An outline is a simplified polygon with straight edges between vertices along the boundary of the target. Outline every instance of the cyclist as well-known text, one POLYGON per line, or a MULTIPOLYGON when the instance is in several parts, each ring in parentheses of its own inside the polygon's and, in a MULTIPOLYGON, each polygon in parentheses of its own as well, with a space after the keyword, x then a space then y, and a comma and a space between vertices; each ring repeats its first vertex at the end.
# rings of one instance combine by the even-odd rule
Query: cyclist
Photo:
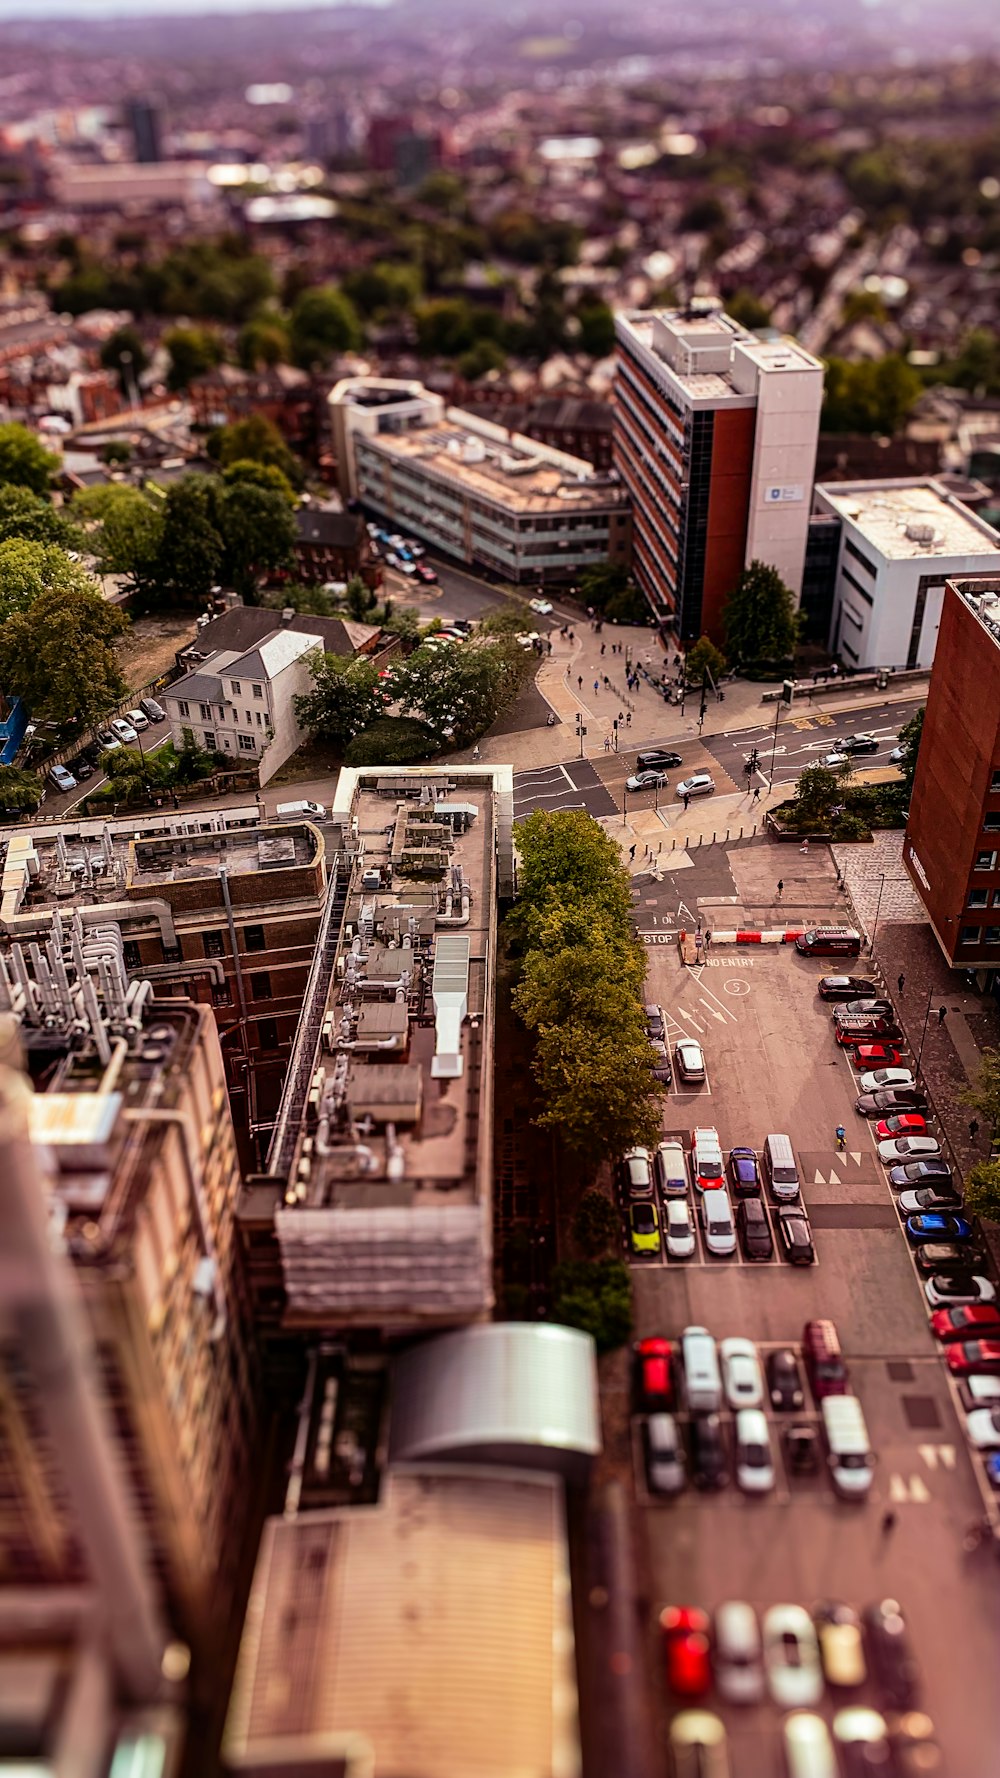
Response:
POLYGON ((838 1149, 842 1151, 845 1149, 846 1139, 846 1132, 845 1128, 842 1124, 837 1126, 836 1135, 838 1149))

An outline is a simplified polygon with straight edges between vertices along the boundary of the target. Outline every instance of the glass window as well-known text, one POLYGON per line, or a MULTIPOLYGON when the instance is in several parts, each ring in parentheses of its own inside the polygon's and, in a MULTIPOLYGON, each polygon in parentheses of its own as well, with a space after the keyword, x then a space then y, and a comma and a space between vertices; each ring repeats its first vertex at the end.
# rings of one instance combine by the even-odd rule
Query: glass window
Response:
POLYGON ((985 908, 988 903, 988 891, 985 889, 972 889, 969 894, 967 905, 971 908, 985 908))
POLYGON ((217 958, 224 956, 224 945, 223 934, 221 930, 215 930, 202 933, 205 958, 217 958))
POLYGON ((969 925, 961 927, 960 934, 960 944, 974 944, 980 941, 981 927, 969 925))
POLYGON ((986 944, 1000 944, 1000 926, 996 925, 987 925, 985 929, 984 939, 986 944))
POLYGON ((277 1021, 273 1018, 265 1018, 258 1021, 257 1026, 259 1048, 266 1050, 272 1050, 278 1048, 278 1036, 277 1021))
MULTIPOLYGON (((251 995, 254 1000, 266 1000, 272 998, 272 989, 270 973, 265 971, 250 974, 251 995)), ((978 936, 978 927, 976 931, 978 936)))
POLYGON ((261 685, 254 683, 252 689, 253 697, 258 700, 263 700, 263 689, 261 685))
POLYGON ((125 940, 123 948, 123 960, 127 969, 138 969, 141 963, 139 943, 132 940, 125 940))
POLYGON ((263 925, 247 925, 243 929, 244 946, 248 952, 260 952, 266 948, 265 931, 263 925))
POLYGON ((190 713, 189 705, 186 700, 178 700, 178 709, 182 717, 188 717, 190 713))
POLYGON ((210 703, 203 702, 199 704, 199 710, 201 718, 206 721, 211 719, 212 712, 210 703))
POLYGON ((1000 770, 994 770, 992 774, 990 787, 991 791, 1000 792, 1000 770))
POLYGON ((247 752, 255 752, 255 740, 253 735, 245 735, 241 733, 238 738, 239 744, 239 750, 247 752))
POLYGON ((993 812, 985 815, 983 825, 984 831, 991 832, 996 832, 1000 831, 1000 812, 993 812))
POLYGON ((237 696, 241 695, 241 682, 234 680, 231 683, 231 692, 233 696, 237 696))
POLYGON ((994 869, 996 864, 996 851, 980 851, 976 856, 974 869, 988 871, 994 869))
POLYGON ((203 742, 206 749, 211 750, 215 750, 215 734, 213 730, 205 730, 203 733, 203 742))

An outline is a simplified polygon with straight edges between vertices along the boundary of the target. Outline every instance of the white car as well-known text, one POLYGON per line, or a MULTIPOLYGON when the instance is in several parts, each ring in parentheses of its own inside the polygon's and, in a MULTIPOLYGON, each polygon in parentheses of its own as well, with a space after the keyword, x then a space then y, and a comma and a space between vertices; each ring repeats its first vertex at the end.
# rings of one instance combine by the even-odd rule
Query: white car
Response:
POLYGON ((150 725, 149 720, 141 709, 131 709, 126 712, 126 720, 138 733, 147 730, 150 725))
POLYGON ((696 1040, 682 1039, 675 1047, 675 1059, 679 1078, 685 1082, 704 1082, 706 1072, 703 1052, 700 1044, 696 1040))
POLYGON ((122 718, 115 718, 110 722, 109 727, 118 740, 124 744, 130 744, 138 741, 138 733, 131 723, 122 718))
POLYGON ((823 1679, 818 1642, 811 1618, 802 1605, 774 1605, 763 1616, 764 1661, 770 1693, 775 1703, 788 1710, 815 1705, 823 1695, 823 1679))
POLYGON ((784 1768, 795 1778, 838 1778, 840 1768, 827 1724, 822 1717, 810 1711, 800 1710, 789 1715, 783 1724, 784 1768))
POLYGON ((965 1385, 972 1399, 978 1403, 1000 1404, 1000 1376, 982 1375, 972 1374, 963 1379, 965 1385))
POLYGON ((901 764, 906 761, 908 754, 908 748, 900 744, 889 752, 889 761, 893 764, 901 764))
POLYGON ((942 1150, 936 1138, 921 1136, 900 1137, 879 1141, 878 1146, 879 1159, 887 1165, 909 1160, 940 1158, 942 1150))
POLYGON ((680 1260, 691 1258, 695 1251, 695 1234, 687 1199, 670 1198, 664 1204, 664 1229, 667 1253, 669 1258, 680 1260))
POLYGON ((713 1257, 726 1258, 735 1254, 737 1242, 731 1202, 726 1188, 704 1190, 700 1202, 700 1214, 706 1249, 713 1257))
POLYGON ((716 788, 714 781, 710 773, 703 772, 694 774, 678 783, 675 794, 682 799, 686 797, 691 798, 713 793, 716 788))
POLYGON ((724 1386, 727 1403, 732 1409, 759 1408, 764 1400, 764 1384, 755 1347, 748 1338, 731 1337, 721 1341, 719 1349, 722 1365, 724 1386))
POLYGON ((714 1616, 714 1639, 713 1662, 716 1684, 720 1694, 728 1703, 751 1703, 759 1701, 764 1696, 764 1677, 761 1656, 761 1637, 756 1613, 752 1605, 742 1601, 727 1601, 717 1607, 714 1616))
POLYGON ((824 767, 834 770, 850 763, 850 756, 841 752, 835 751, 824 756, 822 763, 824 767))
POLYGON ((896 1087, 914 1087, 914 1078, 910 1070, 902 1067, 886 1067, 862 1074, 859 1080, 859 1088, 863 1094, 896 1087))
POLYGON ((543 616, 547 616, 551 614, 553 610, 553 604, 544 598, 537 597, 530 600, 529 603, 530 608, 538 614, 543 616))
POLYGON ((633 792, 666 787, 668 781, 667 774, 662 771, 650 769, 634 773, 626 779, 626 790, 633 792))
POLYGON ((622 1174, 624 1183, 630 1198, 643 1197, 651 1197, 653 1193, 652 1162, 650 1152, 644 1147, 638 1146, 625 1151, 622 1158, 622 1174))
POLYGON ((404 546, 415 560, 421 559, 426 553, 423 545, 414 540, 406 539, 404 546))
POLYGON ((775 1476, 773 1459, 766 1417, 760 1408, 740 1408, 735 1418, 736 1453, 735 1464, 737 1484, 745 1493, 768 1493, 774 1488, 775 1476))
POLYGON ((996 1406, 983 1406, 975 1409, 966 1415, 966 1431, 971 1444, 978 1449, 995 1449, 1000 1447, 1000 1409, 996 1406))
POLYGON ((985 1303, 993 1303, 996 1299, 996 1289, 989 1279, 981 1275, 975 1275, 962 1279, 934 1275, 925 1284, 925 1297, 931 1308, 967 1306, 985 1303))

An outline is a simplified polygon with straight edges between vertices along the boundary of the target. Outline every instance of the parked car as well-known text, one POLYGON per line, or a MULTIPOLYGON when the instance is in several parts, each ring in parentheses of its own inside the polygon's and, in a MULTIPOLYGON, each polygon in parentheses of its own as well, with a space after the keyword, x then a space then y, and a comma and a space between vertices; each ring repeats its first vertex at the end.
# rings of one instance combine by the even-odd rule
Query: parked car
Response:
POLYGON ((804 1397, 798 1363, 794 1351, 788 1347, 774 1349, 767 1355, 766 1366, 768 1386, 771 1404, 776 1411, 796 1411, 802 1409, 804 1397))
POLYGON ((829 1729, 821 1716, 811 1711, 797 1710, 786 1716, 781 1729, 784 1753, 783 1770, 792 1778, 839 1778, 839 1769, 829 1729))
POLYGON ((791 1473, 801 1475, 815 1474, 819 1468, 820 1456, 819 1438, 816 1428, 807 1422, 789 1424, 784 1435, 786 1462, 791 1473))
POLYGON ((875 753, 879 751, 880 743, 878 737, 872 732, 866 731, 857 733, 847 737, 838 743, 839 748, 849 755, 875 753))
POLYGON ((901 1063, 901 1054, 893 1044, 878 1042, 861 1041, 855 1047, 854 1061, 857 1068, 863 1070, 898 1067, 901 1063))
POLYGON ((894 1016, 894 1008, 888 999, 876 995, 848 1000, 834 1009, 833 1017, 838 1023, 855 1016, 864 1017, 882 1015, 889 1017, 894 1016))
POLYGON ((649 1336, 633 1344, 636 1397, 640 1407, 651 1412, 669 1408, 673 1405, 672 1345, 668 1339, 657 1336, 649 1336))
POLYGON ((1000 1407, 979 1407, 966 1415, 966 1432, 970 1442, 977 1449, 995 1449, 1000 1447, 1000 1407))
POLYGON ((651 1197, 653 1193, 652 1162, 649 1151, 642 1147, 633 1147, 625 1152, 622 1158, 620 1169, 621 1179, 624 1192, 629 1198, 651 1197))
POLYGON ((822 1664, 827 1683, 832 1686, 843 1689, 859 1686, 864 1683, 867 1673, 860 1619, 850 1605, 837 1601, 830 1601, 820 1605, 814 1613, 822 1664))
POLYGON ((941 1153, 940 1146, 936 1138, 920 1134, 884 1138, 878 1141, 878 1154, 881 1161, 886 1164, 914 1159, 938 1158, 941 1153))
POLYGON ((987 1374, 972 1373, 963 1379, 962 1388, 972 1406, 986 1405, 1000 1405, 1000 1375, 995 1376, 987 1374))
POLYGON ((813 1625, 806 1609, 796 1604, 771 1606, 764 1615, 762 1627, 765 1665, 769 1690, 774 1701, 780 1708, 790 1710, 818 1703, 822 1697, 823 1682, 818 1643, 813 1625))
POLYGON ((951 1308, 996 1303, 996 1288, 986 1276, 962 1271, 956 1275, 945 1272, 931 1274, 924 1287, 926 1300, 931 1308, 947 1307, 951 1308))
POLYGON ((425 563, 421 562, 416 562, 416 576, 425 584, 433 584, 437 582, 438 577, 436 572, 432 567, 425 563))
POLYGON ((728 1258, 736 1252, 736 1234, 732 1208, 727 1191, 722 1187, 717 1189, 704 1189, 699 1202, 699 1210, 705 1246, 709 1254, 718 1258, 728 1258))
POLYGON ((150 723, 144 711, 140 707, 126 711, 125 720, 136 730, 137 734, 148 730, 150 723))
POLYGON ((983 1304, 956 1307, 937 1311, 931 1317, 931 1328, 937 1338, 943 1341, 980 1338, 1000 1339, 1000 1311, 995 1304, 983 1304))
POLYGON ((921 1214, 926 1211, 935 1211, 942 1210, 947 1213, 957 1208, 961 1208, 962 1200, 954 1190, 950 1181, 941 1181, 937 1187, 927 1187, 917 1190, 907 1190, 900 1193, 897 1202, 897 1209, 905 1216, 921 1214))
POLYGON ((131 723, 122 718, 115 718, 109 723, 109 727, 116 738, 123 744, 127 745, 138 741, 138 735, 131 723))
POLYGON ((664 1207, 664 1234, 668 1258, 679 1260, 689 1259, 695 1255, 696 1239, 690 1209, 686 1199, 675 1197, 667 1200, 664 1207))
POLYGON ((736 1226, 745 1257, 750 1261, 769 1261, 773 1256, 773 1241, 766 1211, 762 1197, 748 1197, 737 1200, 736 1208, 736 1226))
POLYGON ((948 1346, 945 1356, 949 1371, 954 1375, 966 1375, 972 1372, 994 1374, 1000 1373, 1000 1338, 987 1340, 983 1339, 954 1343, 948 1346))
POLYGON ((865 1641, 870 1664, 875 1681, 887 1702, 894 1708, 905 1709, 915 1701, 918 1688, 918 1673, 900 1606, 894 1599, 888 1598, 866 1608, 863 1614, 865 1641))
MULTIPOLYGON (((935 1737, 933 1720, 922 1711, 909 1710, 893 1717, 889 1725, 890 1739, 894 1761, 893 1778, 944 1778, 945 1770, 943 1756, 935 1737)), ((987 1467, 999 1461, 995 1458, 988 1458, 987 1467)))
POLYGON ((166 713, 161 704, 154 697, 145 697, 139 700, 139 707, 152 725, 156 725, 166 720, 166 713))
POLYGON ((732 1778, 727 1746, 727 1731, 721 1719, 709 1710, 684 1710, 672 1718, 668 1729, 674 1778, 732 1778))
POLYGON ((775 1215, 779 1244, 785 1257, 791 1264, 808 1265, 815 1263, 815 1252, 809 1220, 804 1210, 797 1206, 785 1206, 778 1209, 775 1215))
POLYGON ((737 1412, 735 1418, 735 1472, 738 1486, 746 1493, 764 1493, 773 1490, 775 1481, 774 1463, 766 1417, 760 1409, 755 1407, 743 1407, 737 1412))
POLYGON ((825 1001, 849 1001, 858 997, 875 997, 878 993, 877 985, 869 980, 848 975, 832 974, 819 978, 817 989, 819 996, 825 1001))
POLYGON ((112 752, 120 748, 123 743, 109 726, 97 732, 97 743, 102 752, 112 752))
POLYGON ((897 1087, 880 1089, 860 1094, 855 1103, 855 1110, 865 1117, 890 1115, 894 1113, 913 1112, 924 1112, 927 1108, 926 1098, 921 1090, 915 1087, 897 1087))
POLYGON ((644 1006, 647 1034, 650 1039, 657 1039, 663 1041, 665 1036, 665 1025, 663 1009, 658 1004, 651 1003, 644 1006))
POLYGON ((77 780, 64 766, 56 764, 49 768, 48 779, 53 788, 59 792, 64 793, 74 790, 77 786, 77 780))
POLYGON ((670 1139, 658 1144, 654 1157, 654 1171, 661 1195, 664 1199, 685 1196, 687 1189, 687 1167, 683 1148, 680 1142, 670 1139))
POLYGON ((880 1773, 886 1778, 897 1773, 889 1740, 887 1723, 881 1713, 867 1706, 855 1705, 839 1710, 833 1718, 832 1728, 835 1741, 840 1753, 840 1770, 845 1778, 869 1778, 880 1773))
POLYGON ((968 1244, 927 1241, 917 1246, 913 1251, 914 1262, 919 1272, 926 1276, 944 1273, 952 1275, 968 1273, 977 1260, 975 1250, 968 1244))
POLYGON ((553 613, 553 604, 545 598, 537 597, 529 601, 529 607, 539 615, 547 616, 553 613))
MULTIPOLYGON (((841 1046, 849 1047, 868 1046, 881 1038, 894 1043, 901 1039, 902 1033, 894 1018, 882 1015, 859 1016, 853 1015, 834 1026, 835 1041, 841 1046)), ((898 1057, 898 1050, 885 1051, 898 1057)))
POLYGON ((664 788, 668 785, 667 775, 662 770, 648 769, 632 774, 626 779, 625 788, 630 792, 636 792, 664 788))
POLYGON ((682 764, 681 754, 673 751, 660 749, 649 749, 640 752, 637 756, 636 765, 636 772, 640 773, 647 770, 662 771, 669 768, 676 768, 682 764))
POLYGON ((687 1697, 703 1695, 711 1685, 709 1622, 707 1614, 698 1607, 669 1605, 660 1612, 659 1625, 663 1639, 667 1683, 676 1695, 687 1697))
POLYGON ((95 765, 86 754, 82 754, 71 760, 68 768, 79 783, 87 780, 95 774, 95 765))
POLYGON ((717 1606, 714 1615, 714 1669, 716 1686, 721 1696, 729 1703, 751 1703, 759 1701, 764 1696, 764 1679, 761 1635, 756 1613, 752 1605, 741 1601, 728 1601, 717 1606))
POLYGON ((673 1495, 683 1490, 686 1477, 686 1459, 679 1427, 674 1416, 666 1412, 649 1415, 644 1427, 647 1484, 651 1493, 673 1495))
POLYGON ((711 1126, 699 1126, 694 1129, 692 1139, 692 1170, 696 1188, 702 1191, 720 1188, 724 1178, 724 1167, 722 1151, 717 1130, 711 1126))
POLYGON ((904 1189, 911 1186, 925 1185, 941 1189, 953 1179, 951 1166, 941 1158, 906 1162, 892 1167, 888 1174, 889 1183, 895 1189, 904 1189))
POLYGON ((904 1225, 907 1239, 912 1245, 928 1241, 962 1242, 972 1240, 974 1232, 972 1225, 965 1217, 951 1212, 927 1211, 908 1216, 904 1225))
POLYGON ((654 1039, 651 1043, 651 1071, 654 1079, 669 1087, 672 1083, 672 1071, 669 1056, 666 1045, 662 1040, 654 1039))
POLYGON ((630 1204, 628 1216, 631 1250, 633 1255, 640 1256, 659 1255, 660 1249, 659 1221, 655 1202, 641 1200, 630 1204))
POLYGON ((880 1068, 860 1074, 859 1085, 862 1094, 874 1093, 895 1088, 897 1089, 912 1088, 915 1084, 912 1072, 908 1068, 891 1066, 880 1068))
POLYGON ((703 1052, 700 1044, 694 1040, 684 1039, 676 1044, 674 1056, 679 1078, 687 1083, 705 1082, 705 1064, 703 1052))
POLYGON ((716 788, 714 780, 709 772, 702 772, 693 774, 687 778, 678 782, 675 793, 678 798, 692 798, 713 793, 716 788))
POLYGON ((722 1423, 717 1413, 695 1415, 690 1426, 692 1468, 696 1487, 707 1490, 717 1490, 727 1486, 729 1479, 729 1466, 722 1423))
POLYGON ((895 1114, 877 1121, 875 1128, 876 1137, 881 1140, 909 1136, 917 1137, 925 1135, 927 1131, 927 1121, 923 1115, 915 1112, 895 1114))
POLYGON ((756 1350, 752 1341, 741 1337, 730 1337, 722 1341, 719 1347, 725 1396, 728 1406, 734 1410, 744 1407, 761 1407, 764 1395, 764 1385, 756 1350))
POLYGON ((732 1193, 738 1198, 760 1195, 761 1191, 760 1169, 755 1151, 751 1148, 739 1145, 730 1150, 727 1169, 732 1193))

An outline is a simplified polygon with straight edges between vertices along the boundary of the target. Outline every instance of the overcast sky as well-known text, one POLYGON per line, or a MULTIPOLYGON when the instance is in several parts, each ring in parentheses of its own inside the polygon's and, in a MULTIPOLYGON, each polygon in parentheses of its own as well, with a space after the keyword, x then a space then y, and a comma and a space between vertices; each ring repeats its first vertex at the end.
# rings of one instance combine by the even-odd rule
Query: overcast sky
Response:
MULTIPOLYGON (((338 0, 0 0, 0 20, 18 19, 35 21, 41 17, 58 18, 74 17, 100 19, 119 14, 141 17, 167 16, 182 13, 195 13, 203 16, 228 12, 304 10, 311 7, 318 9, 338 4, 338 0)), ((388 4, 391 0, 352 0, 357 4, 388 4)))

